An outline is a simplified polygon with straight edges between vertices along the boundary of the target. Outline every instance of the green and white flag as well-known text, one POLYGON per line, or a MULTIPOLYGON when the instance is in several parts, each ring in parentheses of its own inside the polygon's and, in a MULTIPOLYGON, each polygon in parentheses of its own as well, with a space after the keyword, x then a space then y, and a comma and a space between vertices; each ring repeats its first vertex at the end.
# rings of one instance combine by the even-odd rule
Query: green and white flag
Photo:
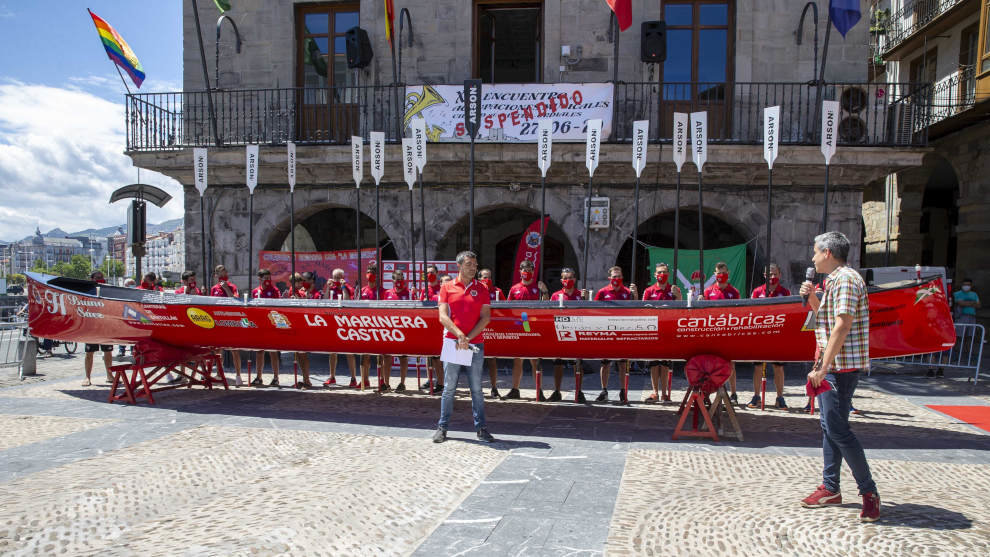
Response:
MULTIPOLYGON (((746 244, 739 245, 716 249, 705 249, 705 261, 709 268, 704 271, 706 288, 715 282, 714 275, 714 265, 718 262, 725 262, 729 269, 729 283, 736 287, 743 297, 747 297, 746 286, 746 244)), ((672 270, 672 275, 676 277, 676 284, 684 288, 689 288, 691 284, 691 275, 697 268, 699 263, 698 250, 680 249, 678 255, 678 270, 672 270)), ((673 266, 673 249, 652 246, 648 248, 649 256, 648 276, 651 277, 651 284, 655 281, 653 277, 656 263, 663 262, 673 266)))

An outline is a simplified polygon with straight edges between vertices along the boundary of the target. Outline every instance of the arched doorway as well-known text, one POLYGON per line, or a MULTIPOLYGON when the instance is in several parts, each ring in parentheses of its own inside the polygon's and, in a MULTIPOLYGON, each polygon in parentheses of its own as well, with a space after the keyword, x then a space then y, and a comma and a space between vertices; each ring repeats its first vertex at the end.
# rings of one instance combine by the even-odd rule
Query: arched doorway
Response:
MULTIPOLYGON (((539 212, 531 209, 518 207, 499 207, 483 210, 475 215, 475 238, 474 245, 481 266, 493 268, 494 283, 505 291, 510 287, 513 276, 517 248, 524 232, 535 221, 539 219, 539 212)), ((562 267, 577 268, 577 258, 569 240, 557 224, 551 219, 547 227, 543 257, 548 285, 551 290, 559 288, 559 274, 562 267)), ((452 260, 459 251, 468 249, 469 218, 464 217, 451 227, 437 245, 437 259, 452 260)))
POLYGON ((919 231, 923 237, 921 249, 921 266, 945 266, 949 277, 953 277, 956 264, 958 212, 959 184, 956 174, 951 164, 945 158, 938 158, 925 186, 922 199, 919 231))
MULTIPOLYGON (((295 237, 296 251, 331 251, 355 249, 355 209, 343 207, 329 207, 304 217, 295 224, 296 233, 295 237)), ((288 232, 288 218, 272 232, 265 244, 264 249, 288 251, 290 247, 290 238, 288 232)), ((360 221, 361 241, 362 249, 374 247, 376 225, 374 220, 362 212, 360 221)), ((378 226, 379 242, 383 259, 396 259, 397 255, 390 239, 382 228, 378 226)))
MULTIPOLYGON (((614 263, 622 267, 626 276, 635 281, 641 293, 646 286, 654 282, 652 270, 648 269, 649 261, 649 253, 645 245, 669 248, 674 248, 674 211, 668 211, 656 215, 640 223, 638 229, 637 268, 633 274, 628 270, 631 264, 632 248, 632 238, 628 239, 623 245, 614 263)), ((750 239, 745 231, 739 229, 718 216, 704 212, 704 246, 706 250, 728 247, 745 243, 750 239)), ((680 210, 680 231, 678 237, 679 249, 698 250, 698 217, 697 208, 686 207, 680 210)), ((751 243, 747 245, 746 268, 746 292, 742 293, 745 297, 752 288, 753 278, 753 251, 751 243)), ((705 257, 706 272, 710 272, 716 261, 705 257)))

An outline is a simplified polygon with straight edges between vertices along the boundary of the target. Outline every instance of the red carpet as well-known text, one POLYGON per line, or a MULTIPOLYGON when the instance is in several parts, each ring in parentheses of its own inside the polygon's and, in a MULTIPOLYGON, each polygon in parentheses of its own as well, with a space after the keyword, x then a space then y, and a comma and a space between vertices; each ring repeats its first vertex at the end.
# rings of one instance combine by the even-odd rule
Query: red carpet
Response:
POLYGON ((963 422, 974 426, 984 430, 990 432, 990 406, 957 406, 927 405, 927 407, 939 412, 946 414, 963 422))

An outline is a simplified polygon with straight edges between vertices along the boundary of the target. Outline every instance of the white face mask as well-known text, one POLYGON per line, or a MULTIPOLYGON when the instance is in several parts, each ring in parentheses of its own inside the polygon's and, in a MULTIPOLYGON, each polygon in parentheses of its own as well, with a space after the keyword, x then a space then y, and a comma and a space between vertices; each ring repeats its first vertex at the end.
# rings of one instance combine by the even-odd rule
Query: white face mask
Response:
POLYGON ((971 290, 971 286, 969 285, 962 285, 962 291, 967 292, 968 292, 971 290))

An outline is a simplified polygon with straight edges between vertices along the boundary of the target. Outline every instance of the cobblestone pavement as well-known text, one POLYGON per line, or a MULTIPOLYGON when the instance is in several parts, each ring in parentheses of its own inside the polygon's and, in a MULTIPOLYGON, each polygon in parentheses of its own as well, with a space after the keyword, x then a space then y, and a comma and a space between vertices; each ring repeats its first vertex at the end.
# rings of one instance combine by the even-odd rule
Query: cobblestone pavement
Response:
MULTIPOLYGON (((38 375, 21 380, 0 373, 0 554, 133 555, 662 555, 713 554, 798 555, 990 554, 990 434, 924 406, 930 404, 990 406, 990 379, 974 385, 959 372, 934 380, 918 368, 886 367, 863 379, 853 404, 864 412, 850 418, 866 448, 885 504, 879 524, 858 523, 859 499, 847 469, 843 507, 808 510, 796 503, 820 482, 821 443, 817 417, 803 412, 803 366, 789 366, 785 394, 791 411, 737 409, 745 442, 670 441, 678 404, 646 405, 650 378, 638 373, 630 378, 630 406, 534 403, 535 391, 528 369, 518 402, 486 399, 487 420, 499 441, 491 446, 475 441, 467 390, 460 389, 447 444, 431 443, 440 399, 416 393, 414 372, 406 382, 412 393, 383 395, 341 387, 303 391, 290 388, 175 389, 156 394, 156 405, 108 404, 101 362, 96 361, 93 386, 82 387, 82 354, 38 359, 38 375)), ((748 402, 752 366, 739 364, 739 401, 748 402)), ((601 388, 597 372, 584 375, 584 393, 592 400, 601 388)), ((314 384, 327 376, 326 358, 314 357, 314 384)), ((563 382, 564 400, 573 400, 573 375, 569 370, 563 382)), ((683 371, 675 372, 674 399, 684 395, 683 371)), ((282 384, 291 384, 291 359, 283 358, 282 384)), ((503 395, 509 389, 508 368, 498 378, 503 395)), ((618 399, 618 379, 613 372, 608 394, 618 399)), ((553 374, 544 374, 544 389, 549 395, 553 374)))

